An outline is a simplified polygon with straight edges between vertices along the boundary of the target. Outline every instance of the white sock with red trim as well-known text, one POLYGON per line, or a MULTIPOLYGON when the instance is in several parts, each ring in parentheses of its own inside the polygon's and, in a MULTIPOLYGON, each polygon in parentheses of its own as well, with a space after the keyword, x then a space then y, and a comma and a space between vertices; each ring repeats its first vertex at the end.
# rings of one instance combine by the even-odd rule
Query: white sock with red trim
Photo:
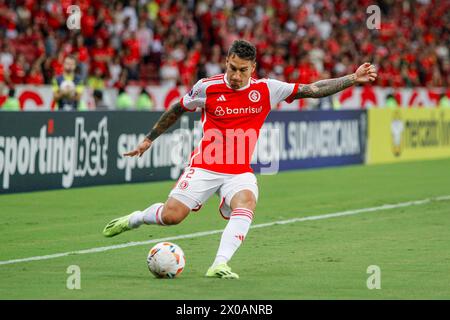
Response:
POLYGON ((135 212, 130 218, 129 223, 130 228, 137 228, 143 224, 154 224, 165 225, 161 219, 161 215, 162 209, 164 205, 163 203, 155 203, 146 209, 142 211, 135 212))
POLYGON ((222 235, 221 240, 217 254, 213 266, 215 266, 219 264, 228 262, 234 254, 244 240, 247 234, 251 224, 253 217, 253 213, 251 210, 244 208, 237 208, 232 211, 230 219, 222 235))

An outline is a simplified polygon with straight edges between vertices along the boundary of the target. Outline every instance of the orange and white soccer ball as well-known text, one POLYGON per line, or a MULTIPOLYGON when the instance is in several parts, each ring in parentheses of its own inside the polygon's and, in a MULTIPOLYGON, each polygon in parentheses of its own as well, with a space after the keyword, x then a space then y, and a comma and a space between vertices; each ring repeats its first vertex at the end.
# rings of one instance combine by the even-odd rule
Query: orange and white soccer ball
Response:
POLYGON ((185 258, 183 250, 177 245, 173 243, 167 242, 160 242, 150 249, 147 259, 147 264, 150 271, 155 277, 162 278, 174 278, 180 275, 183 270, 185 266, 185 258))

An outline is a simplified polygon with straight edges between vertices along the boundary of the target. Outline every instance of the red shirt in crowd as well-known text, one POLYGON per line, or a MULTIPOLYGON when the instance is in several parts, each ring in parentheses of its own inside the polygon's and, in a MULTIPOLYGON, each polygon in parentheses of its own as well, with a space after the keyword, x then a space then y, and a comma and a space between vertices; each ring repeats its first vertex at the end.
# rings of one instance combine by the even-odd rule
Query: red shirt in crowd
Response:
POLYGON ((10 77, 11 81, 15 84, 23 84, 25 80, 25 75, 26 77, 24 66, 16 62, 14 62, 10 67, 10 77))
POLYGON ((44 84, 44 79, 41 71, 40 70, 36 72, 32 72, 26 77, 25 82, 27 84, 40 85, 44 84))

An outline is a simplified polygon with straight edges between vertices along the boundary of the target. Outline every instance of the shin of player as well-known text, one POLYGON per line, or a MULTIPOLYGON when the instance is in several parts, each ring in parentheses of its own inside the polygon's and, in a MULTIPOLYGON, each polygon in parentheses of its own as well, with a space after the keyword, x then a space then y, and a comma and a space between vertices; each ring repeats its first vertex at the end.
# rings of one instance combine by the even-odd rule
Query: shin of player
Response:
POLYGON ((222 235, 218 251, 212 267, 228 262, 240 246, 246 237, 253 219, 254 212, 256 205, 256 198, 252 191, 246 190, 242 190, 234 196, 231 202, 231 206, 232 210, 229 221, 222 235))
POLYGON ((179 201, 171 197, 164 203, 157 203, 153 204, 149 207, 142 211, 137 211, 132 213, 129 220, 129 228, 137 228, 143 224, 152 225, 150 224, 155 224, 164 226, 169 225, 174 225, 179 223, 186 218, 190 211, 188 207, 179 201))

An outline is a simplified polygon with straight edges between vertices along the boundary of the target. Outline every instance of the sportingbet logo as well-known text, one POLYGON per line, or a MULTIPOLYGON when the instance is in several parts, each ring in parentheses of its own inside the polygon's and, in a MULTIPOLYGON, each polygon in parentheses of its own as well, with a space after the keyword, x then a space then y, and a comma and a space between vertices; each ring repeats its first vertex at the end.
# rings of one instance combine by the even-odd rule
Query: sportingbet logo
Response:
POLYGON ((75 177, 95 176, 99 175, 104 176, 107 171, 107 162, 108 136, 107 118, 105 117, 99 122, 96 130, 86 131, 84 118, 79 117, 75 119, 75 131, 74 136, 47 136, 47 125, 43 125, 39 131, 39 136, 35 137, 31 137, 23 136, 19 138, 12 136, 0 136, 0 176, 2 180, 2 189, 10 189, 10 178, 17 173, 20 175, 36 174, 37 173, 41 175, 50 174, 62 174, 62 187, 67 188, 72 186, 75 177))
POLYGON ((217 116, 231 115, 248 114, 254 114, 261 113, 262 111, 262 106, 258 107, 242 107, 234 108, 218 106, 215 110, 214 114, 217 116))

